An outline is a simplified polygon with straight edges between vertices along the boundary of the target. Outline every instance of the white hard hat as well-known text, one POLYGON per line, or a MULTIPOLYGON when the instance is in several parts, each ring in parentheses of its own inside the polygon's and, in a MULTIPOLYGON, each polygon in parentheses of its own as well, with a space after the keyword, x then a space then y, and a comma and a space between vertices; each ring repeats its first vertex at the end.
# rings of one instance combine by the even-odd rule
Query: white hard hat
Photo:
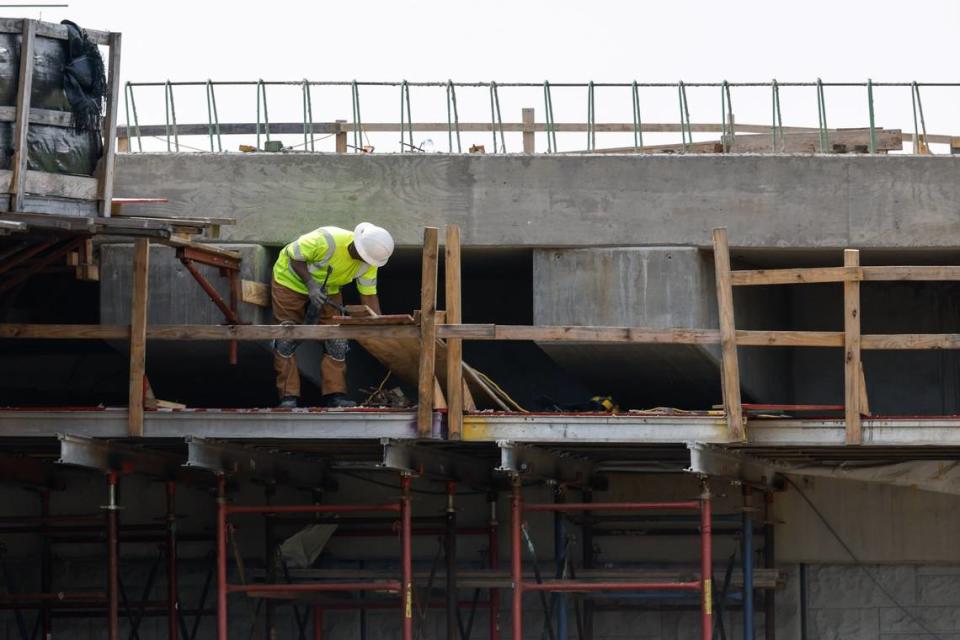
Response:
POLYGON ((354 229, 354 244, 360 257, 368 264, 377 267, 381 267, 385 265, 392 254, 394 249, 394 241, 390 233, 383 228, 367 222, 362 222, 354 229))

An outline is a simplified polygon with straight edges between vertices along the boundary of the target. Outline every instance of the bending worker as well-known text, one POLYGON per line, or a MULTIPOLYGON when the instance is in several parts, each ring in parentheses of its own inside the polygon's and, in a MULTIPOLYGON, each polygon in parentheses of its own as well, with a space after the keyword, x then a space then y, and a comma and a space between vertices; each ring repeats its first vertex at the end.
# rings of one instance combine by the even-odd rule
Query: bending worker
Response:
MULTIPOLYGON (((386 264, 394 249, 394 240, 387 230, 363 221, 352 231, 333 226, 325 226, 303 235, 283 248, 273 268, 272 307, 275 322, 279 324, 313 324, 320 319, 343 314, 341 287, 355 280, 361 303, 380 315, 380 307, 377 295, 377 270, 386 264)), ((346 357, 349 342, 345 339, 330 339, 323 342, 324 354, 321 364, 323 407, 350 407, 356 404, 347 398, 346 357)), ((277 340, 274 344, 274 365, 277 377, 276 382, 282 408, 296 408, 300 392, 300 380, 295 354, 299 341, 277 340)))

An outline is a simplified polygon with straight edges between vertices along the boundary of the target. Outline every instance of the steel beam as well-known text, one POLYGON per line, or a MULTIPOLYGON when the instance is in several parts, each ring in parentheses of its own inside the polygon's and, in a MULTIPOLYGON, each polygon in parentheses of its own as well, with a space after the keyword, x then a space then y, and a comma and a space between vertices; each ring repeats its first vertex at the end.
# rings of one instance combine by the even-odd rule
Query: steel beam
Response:
POLYGON ((499 441, 498 445, 501 452, 501 463, 497 471, 514 476, 534 477, 544 480, 568 484, 589 485, 595 473, 594 465, 592 461, 575 455, 508 441, 499 441))
POLYGON ((60 445, 60 456, 57 463, 93 469, 107 473, 114 472, 122 474, 135 473, 166 480, 175 480, 193 484, 210 484, 210 477, 183 468, 183 458, 173 454, 146 449, 142 447, 125 445, 112 441, 85 437, 72 434, 58 434, 60 445))
POLYGON ((494 469, 492 465, 480 458, 454 453, 435 447, 402 442, 389 439, 382 439, 383 450, 382 459, 377 467, 415 475, 453 481, 480 487, 489 487, 493 479, 494 469))
POLYGON ((189 435, 186 439, 188 450, 187 467, 206 470, 217 475, 242 477, 274 484, 285 484, 305 488, 321 488, 330 483, 325 479, 326 463, 318 460, 310 460, 289 454, 198 437, 189 435))

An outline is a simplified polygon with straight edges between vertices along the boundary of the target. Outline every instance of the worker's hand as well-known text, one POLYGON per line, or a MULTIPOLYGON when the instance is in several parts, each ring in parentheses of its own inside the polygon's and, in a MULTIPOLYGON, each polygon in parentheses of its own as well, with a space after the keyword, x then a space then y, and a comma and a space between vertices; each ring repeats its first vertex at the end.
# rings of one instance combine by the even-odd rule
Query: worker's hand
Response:
POLYGON ((308 284, 308 295, 311 303, 319 310, 325 305, 328 299, 326 294, 322 285, 311 278, 308 284))

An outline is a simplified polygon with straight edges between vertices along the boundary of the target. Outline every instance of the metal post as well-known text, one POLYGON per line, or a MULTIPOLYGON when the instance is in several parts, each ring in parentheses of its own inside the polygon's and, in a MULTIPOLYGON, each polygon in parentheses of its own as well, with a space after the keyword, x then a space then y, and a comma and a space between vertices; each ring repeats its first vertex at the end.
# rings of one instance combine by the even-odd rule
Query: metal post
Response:
MULTIPOLYGON (((773 492, 767 492, 764 497, 765 504, 764 521, 764 566, 769 569, 775 567, 775 530, 773 516, 773 504, 774 496, 773 492)), ((766 640, 775 640, 776 634, 776 588, 766 589, 764 600, 765 612, 765 634, 766 640)))
POLYGON ((179 629, 178 616, 178 590, 176 530, 177 524, 175 500, 176 496, 176 481, 167 481, 166 486, 167 525, 166 540, 167 570, 167 577, 168 595, 167 599, 168 615, 168 636, 170 640, 178 640, 179 629))
MULTIPOLYGON (((488 535, 489 556, 488 560, 489 568, 494 572, 499 569, 499 550, 497 508, 497 493, 491 493, 489 498, 490 516, 488 535)), ((488 595, 489 599, 489 634, 490 640, 500 640, 500 591, 496 588, 491 588, 488 595)))
POLYGON ((217 524, 217 640, 227 640, 228 635, 227 616, 227 551, 226 528, 226 479, 225 475, 219 475, 218 479, 217 524))
MULTIPOLYGON (((46 593, 52 592, 52 569, 51 546, 48 530, 48 519, 50 515, 50 493, 48 489, 40 492, 41 502, 41 516, 43 520, 41 527, 41 592, 46 593)), ((48 601, 44 600, 41 606, 41 640, 50 640, 52 633, 50 605, 48 601)))
POLYGON ((753 569, 754 564, 753 551, 753 523, 750 500, 751 490, 749 486, 743 485, 742 540, 743 582, 743 636, 745 640, 753 640, 754 636, 753 630, 754 616, 753 569))
POLYGON ((522 499, 520 478, 515 476, 512 481, 511 508, 511 578, 513 591, 512 596, 512 640, 522 640, 522 600, 523 590, 521 544, 522 499))
MULTIPOLYGON (((592 569, 594 564, 593 533, 593 521, 592 514, 586 510, 583 514, 582 539, 582 556, 584 569, 592 569)), ((589 599, 584 599, 583 606, 583 640, 593 640, 594 624, 593 626, 594 610, 593 601, 589 599)), ((587 488, 582 491, 582 499, 584 503, 590 503, 593 499, 592 489, 587 488)))
POLYGON ((447 481, 447 496, 445 540, 446 562, 446 613, 447 635, 448 640, 459 640, 459 629, 457 615, 458 608, 456 562, 456 517, 455 506, 456 482, 447 481))
POLYGON ((323 636, 323 624, 324 620, 323 615, 324 611, 322 607, 318 605, 314 605, 313 610, 313 640, 322 640, 323 636))
POLYGON ((402 549, 401 556, 402 574, 401 578, 402 624, 402 640, 413 640, 413 581, 412 558, 412 525, 411 502, 411 490, 412 480, 411 476, 404 474, 401 479, 401 539, 402 549))
POLYGON ((802 563, 799 566, 799 589, 800 611, 800 640, 807 640, 808 636, 807 627, 807 586, 806 565, 802 563))
MULTIPOLYGON (((277 583, 276 564, 273 560, 274 540, 271 514, 263 514, 264 536, 264 556, 266 564, 266 582, 271 583, 277 583)), ((265 638, 271 638, 274 630, 274 606, 270 599, 265 599, 263 604, 265 608, 264 616, 265 638)), ((265 504, 270 504, 274 491, 274 485, 266 484, 264 488, 265 504)))
POLYGON ((109 640, 119 640, 119 589, 118 566, 118 517, 117 490, 118 476, 114 470, 107 473, 108 493, 108 503, 105 508, 107 521, 107 553, 108 557, 107 582, 108 618, 107 623, 109 640))
MULTIPOLYGON (((560 579, 564 577, 564 571, 566 563, 566 535, 564 514, 558 511, 554 513, 554 549, 556 578, 560 579)), ((554 596, 554 606, 556 614, 557 640, 567 640, 567 595, 558 592, 554 596)), ((565 487, 559 483, 554 490, 554 503, 565 503, 565 487)))
POLYGON ((701 559, 702 623, 701 634, 702 640, 711 640, 713 625, 712 598, 712 529, 711 496, 708 483, 706 479, 702 481, 701 504, 701 559))

